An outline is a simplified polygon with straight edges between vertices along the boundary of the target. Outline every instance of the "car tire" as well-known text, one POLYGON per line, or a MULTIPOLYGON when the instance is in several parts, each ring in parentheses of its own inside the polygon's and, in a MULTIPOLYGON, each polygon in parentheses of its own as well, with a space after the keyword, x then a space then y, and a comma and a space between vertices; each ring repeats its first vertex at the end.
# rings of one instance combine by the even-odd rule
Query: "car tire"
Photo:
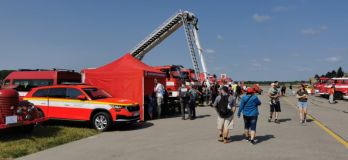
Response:
POLYGON ((95 114, 92 119, 92 124, 94 128, 101 132, 108 130, 112 124, 112 120, 109 114, 105 112, 99 112, 95 114))
POLYGON ((336 100, 342 100, 343 98, 343 94, 340 92, 335 92, 334 96, 336 100))

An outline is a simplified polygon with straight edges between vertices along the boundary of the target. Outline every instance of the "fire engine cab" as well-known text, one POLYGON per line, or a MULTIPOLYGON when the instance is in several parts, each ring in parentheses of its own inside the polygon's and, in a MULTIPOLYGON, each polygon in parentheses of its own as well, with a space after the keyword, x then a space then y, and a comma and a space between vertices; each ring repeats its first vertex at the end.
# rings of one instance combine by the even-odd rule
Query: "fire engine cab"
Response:
POLYGON ((348 77, 345 77, 341 78, 332 78, 329 82, 329 84, 325 85, 326 91, 326 93, 328 93, 327 90, 331 88, 334 84, 335 88, 335 96, 334 94, 335 99, 339 99, 337 100, 344 99, 348 99, 348 77))
POLYGON ((190 85, 198 87, 200 84, 194 70, 192 69, 183 68, 181 71, 182 78, 183 78, 186 83, 186 85, 190 85))
POLYGON ((317 83, 315 84, 314 85, 315 93, 321 95, 325 95, 326 93, 326 91, 325 86, 331 78, 324 77, 320 77, 317 83))
POLYGON ((166 75, 166 84, 165 84, 168 95, 171 98, 178 98, 179 94, 178 90, 182 83, 183 79, 181 72, 181 69, 184 67, 180 65, 167 65, 165 66, 156 66, 155 68, 165 73, 166 75))

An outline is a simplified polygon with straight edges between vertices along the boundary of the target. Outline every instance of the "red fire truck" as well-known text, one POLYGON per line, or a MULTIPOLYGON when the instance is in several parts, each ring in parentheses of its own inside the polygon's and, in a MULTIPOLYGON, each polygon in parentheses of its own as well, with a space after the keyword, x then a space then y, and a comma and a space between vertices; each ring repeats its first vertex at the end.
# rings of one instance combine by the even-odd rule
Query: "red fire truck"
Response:
POLYGON ((165 66, 156 66, 155 69, 157 69, 165 73, 166 75, 166 84, 165 84, 168 95, 171 98, 178 98, 179 94, 178 89, 182 84, 184 76, 183 78, 181 74, 181 69, 184 67, 180 65, 167 65, 165 66))
POLYGON ((318 82, 313 85, 315 90, 315 93, 321 95, 325 95, 326 93, 325 85, 326 85, 331 78, 324 77, 320 77, 318 81, 318 82))
POLYGON ((326 89, 325 93, 327 94, 328 92, 327 90, 331 88, 334 84, 335 88, 335 93, 334 97, 339 100, 342 99, 348 99, 348 77, 344 77, 342 78, 332 78, 326 86, 325 84, 325 89, 326 89))
POLYGON ((194 70, 192 69, 184 68, 182 69, 181 70, 181 74, 183 78, 186 82, 186 85, 192 85, 198 87, 200 84, 200 82, 199 82, 194 70))
MULTIPOLYGON (((206 79, 208 79, 210 84, 215 84, 213 83, 217 82, 216 75, 212 75, 208 74, 208 78, 206 79)), ((200 77, 199 81, 200 79, 200 84, 204 83, 202 82, 206 80, 204 73, 200 73, 199 75, 200 77)))
POLYGON ((219 79, 217 81, 219 85, 228 85, 232 84, 233 80, 229 77, 228 78, 227 74, 221 74, 219 79))
POLYGON ((57 69, 34 69, 36 70, 28 69, 21 69, 19 70, 11 73, 4 79, 3 83, 2 88, 13 88, 19 92, 20 99, 22 99, 32 88, 40 86, 46 86, 59 84, 70 83, 80 83, 81 81, 81 74, 74 71, 75 70, 57 69))
POLYGON ((21 129, 21 131, 25 132, 29 132, 33 129, 36 124, 41 122, 45 120, 45 118, 40 117, 37 108, 32 104, 27 101, 25 101, 19 102, 19 95, 17 91, 13 89, 3 89, 1 90, 0 91, 0 129, 3 129, 16 127, 21 129))

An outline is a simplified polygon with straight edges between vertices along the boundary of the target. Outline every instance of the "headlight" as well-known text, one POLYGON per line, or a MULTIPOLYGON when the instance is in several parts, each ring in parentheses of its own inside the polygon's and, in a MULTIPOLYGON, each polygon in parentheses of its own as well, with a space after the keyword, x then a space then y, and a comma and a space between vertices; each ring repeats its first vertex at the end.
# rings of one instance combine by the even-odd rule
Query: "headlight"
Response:
POLYGON ((125 108, 125 106, 113 105, 111 105, 112 108, 119 109, 125 108))

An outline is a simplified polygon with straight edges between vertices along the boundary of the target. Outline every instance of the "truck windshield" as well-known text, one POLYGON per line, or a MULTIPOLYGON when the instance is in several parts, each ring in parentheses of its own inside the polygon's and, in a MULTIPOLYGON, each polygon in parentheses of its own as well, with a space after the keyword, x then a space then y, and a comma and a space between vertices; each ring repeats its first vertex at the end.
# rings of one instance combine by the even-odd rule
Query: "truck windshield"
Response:
POLYGON ((171 75, 172 73, 173 78, 182 78, 181 72, 182 74, 181 69, 179 66, 172 66, 170 69, 171 75))
POLYGON ((83 91, 93 100, 100 99, 111 98, 111 95, 109 94, 105 91, 101 89, 95 88, 83 88, 83 91))
POLYGON ((198 80, 195 73, 193 72, 191 72, 190 75, 192 80, 198 80))
POLYGON ((189 73, 187 72, 181 72, 181 78, 185 80, 188 80, 189 78, 189 73))

